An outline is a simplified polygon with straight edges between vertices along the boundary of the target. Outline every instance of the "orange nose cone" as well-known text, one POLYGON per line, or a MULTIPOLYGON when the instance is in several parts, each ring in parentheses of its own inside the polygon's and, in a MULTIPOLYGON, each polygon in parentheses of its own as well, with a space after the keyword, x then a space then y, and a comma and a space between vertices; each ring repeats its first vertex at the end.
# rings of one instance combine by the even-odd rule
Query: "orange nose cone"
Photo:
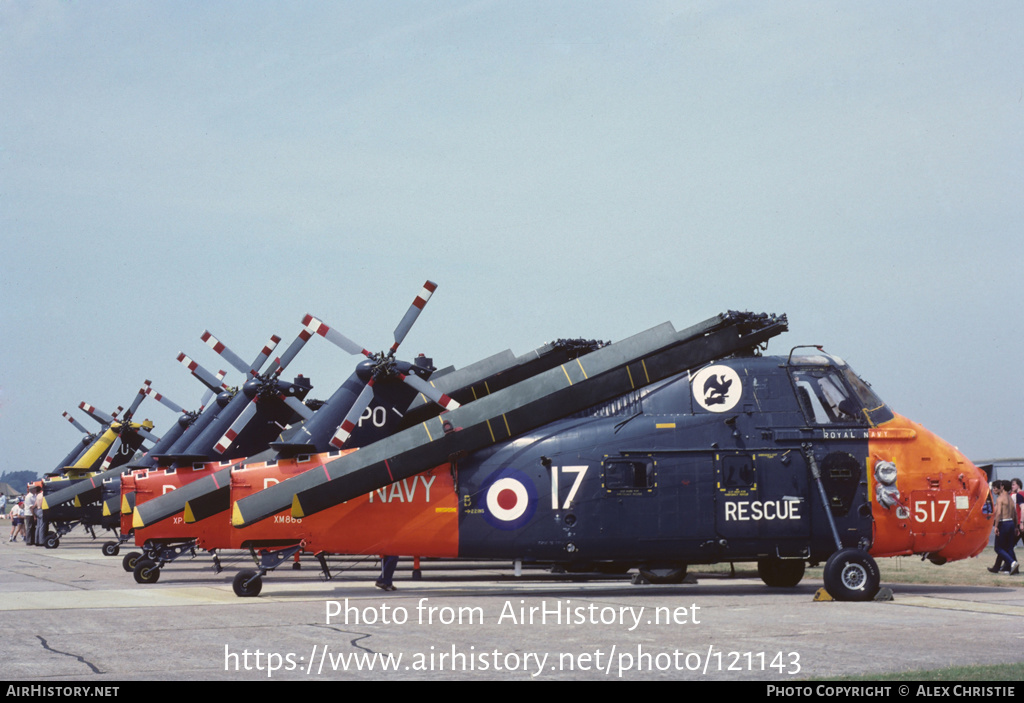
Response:
POLYGON ((986 475, 951 445, 917 423, 896 414, 893 420, 870 430, 868 470, 875 532, 871 553, 877 557, 927 553, 935 561, 950 561, 975 556, 987 546, 992 527, 992 519, 982 511, 988 495, 986 475))

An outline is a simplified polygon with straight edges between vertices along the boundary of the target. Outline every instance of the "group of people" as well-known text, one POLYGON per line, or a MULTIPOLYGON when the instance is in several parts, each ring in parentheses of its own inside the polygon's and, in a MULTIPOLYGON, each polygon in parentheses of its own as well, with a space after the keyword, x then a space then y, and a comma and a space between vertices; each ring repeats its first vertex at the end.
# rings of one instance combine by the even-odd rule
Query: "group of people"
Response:
POLYGON ((1022 505, 1024 505, 1024 495, 1021 491, 1021 479, 1015 478, 1010 481, 996 480, 992 482, 993 514, 995 522, 995 543, 996 561, 993 567, 988 568, 989 572, 1015 575, 1020 571, 1014 548, 1024 529, 1022 522, 1022 505))
POLYGON ((37 486, 32 486, 27 495, 20 499, 14 504, 9 513, 12 523, 9 542, 16 542, 23 539, 28 545, 45 546, 46 522, 43 516, 42 501, 42 489, 37 486))

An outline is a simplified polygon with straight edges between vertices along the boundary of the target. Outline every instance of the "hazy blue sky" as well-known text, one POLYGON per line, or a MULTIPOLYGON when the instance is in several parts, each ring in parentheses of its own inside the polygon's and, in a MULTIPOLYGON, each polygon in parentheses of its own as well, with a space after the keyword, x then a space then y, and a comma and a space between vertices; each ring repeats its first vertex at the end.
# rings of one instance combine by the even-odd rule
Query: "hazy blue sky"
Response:
MULTIPOLYGON (((560 336, 617 340, 667 320, 681 328, 728 308, 788 313, 792 331, 771 345, 776 354, 802 343, 818 343, 849 361, 895 409, 939 433, 976 459, 1023 455, 1021 358, 1024 195, 1024 6, 1019 2, 294 2, 55 2, 0 2, 0 353, 0 470, 50 470, 79 437, 62 415, 84 401, 108 410, 131 401, 144 378, 182 405, 195 406, 202 389, 174 360, 181 350, 211 369, 228 368, 198 338, 206 328, 248 360, 273 332, 290 341, 311 312, 373 350, 389 347, 393 328, 428 277, 440 285, 402 350, 460 366, 509 347, 519 354, 560 336)), ((323 399, 349 374, 355 359, 315 338, 289 368, 311 377, 323 399)), ((165 429, 173 412, 149 400, 139 412, 165 429)))

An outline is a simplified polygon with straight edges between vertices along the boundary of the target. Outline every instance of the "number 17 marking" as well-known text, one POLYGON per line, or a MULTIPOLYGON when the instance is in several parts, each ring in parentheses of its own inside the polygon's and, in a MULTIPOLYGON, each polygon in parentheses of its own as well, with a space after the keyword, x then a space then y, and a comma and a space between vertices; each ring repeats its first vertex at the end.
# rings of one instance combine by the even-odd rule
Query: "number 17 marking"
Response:
POLYGON ((554 511, 560 509, 559 502, 559 471, 577 474, 561 509, 569 509, 581 484, 589 466, 587 465, 577 465, 560 467, 552 466, 551 471, 551 506, 554 511))

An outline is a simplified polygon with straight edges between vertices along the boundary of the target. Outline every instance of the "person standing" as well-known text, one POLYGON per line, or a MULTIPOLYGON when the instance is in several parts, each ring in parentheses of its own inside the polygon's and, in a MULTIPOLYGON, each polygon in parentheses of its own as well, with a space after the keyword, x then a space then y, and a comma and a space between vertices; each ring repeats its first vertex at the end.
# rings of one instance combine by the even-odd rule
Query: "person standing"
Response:
POLYGON ((381 555, 381 574, 374 586, 386 591, 393 591, 397 589, 393 584, 393 578, 399 559, 397 556, 387 555, 381 555))
POLYGON ((995 565, 989 568, 989 572, 1016 574, 1020 569, 1013 548, 1016 537, 1016 509, 1009 496, 1012 484, 1008 481, 997 481, 992 483, 992 493, 994 498, 993 515, 996 527, 995 546, 997 557, 995 565))
POLYGON ((24 513, 23 517, 24 521, 25 535, 25 541, 27 545, 34 546, 35 542, 35 514, 34 510, 37 497, 38 488, 35 486, 30 486, 29 491, 25 498, 23 507, 24 513))
POLYGON ((1016 538, 1013 543, 1015 547, 1018 540, 1024 539, 1024 518, 1022 518, 1022 507, 1024 507, 1024 493, 1021 492, 1022 486, 1021 478, 1015 478, 1011 480, 1011 498, 1016 510, 1016 538))
POLYGON ((47 525, 44 514, 43 507, 43 490, 36 486, 36 500, 34 510, 34 514, 36 519, 35 536, 35 542, 36 546, 45 546, 46 542, 46 535, 47 525))
POLYGON ((18 538, 24 536, 23 513, 23 501, 18 501, 12 508, 10 514, 12 522, 12 527, 9 542, 16 542, 18 538))

